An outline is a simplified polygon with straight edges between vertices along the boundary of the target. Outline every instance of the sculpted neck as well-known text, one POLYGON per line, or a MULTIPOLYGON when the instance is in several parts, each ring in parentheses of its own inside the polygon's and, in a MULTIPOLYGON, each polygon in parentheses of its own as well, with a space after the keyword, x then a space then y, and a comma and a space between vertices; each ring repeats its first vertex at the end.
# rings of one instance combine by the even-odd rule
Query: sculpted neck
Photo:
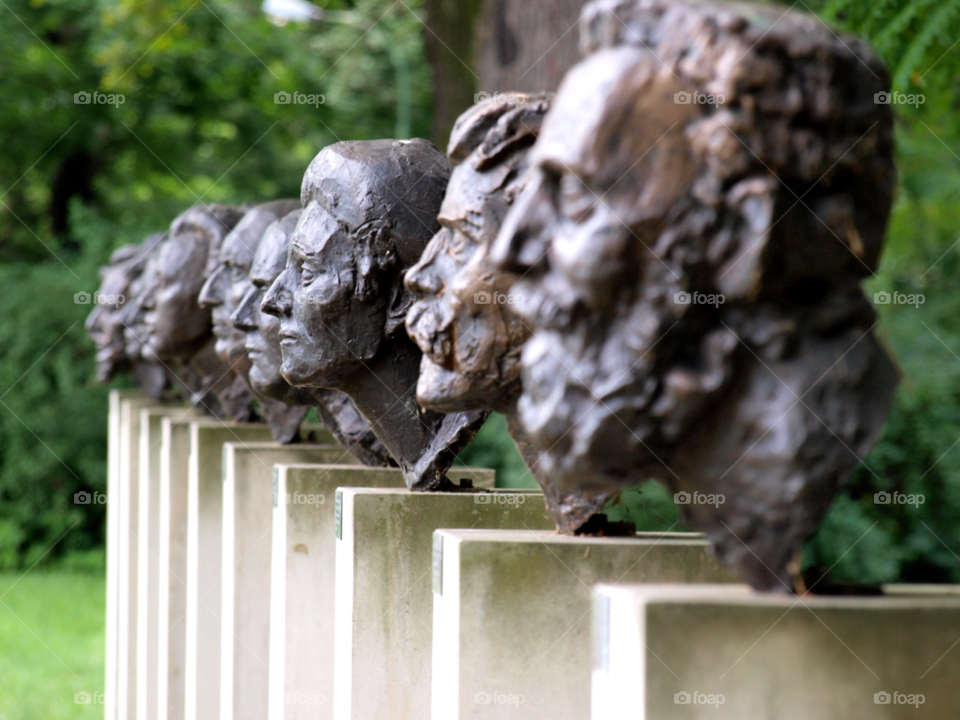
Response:
POLYGON ((416 402, 416 387, 419 371, 421 352, 405 333, 400 333, 386 342, 374 359, 359 370, 341 389, 349 395, 358 409, 366 418, 375 434, 402 468, 406 477, 428 449, 443 418, 440 414, 421 409, 416 402))

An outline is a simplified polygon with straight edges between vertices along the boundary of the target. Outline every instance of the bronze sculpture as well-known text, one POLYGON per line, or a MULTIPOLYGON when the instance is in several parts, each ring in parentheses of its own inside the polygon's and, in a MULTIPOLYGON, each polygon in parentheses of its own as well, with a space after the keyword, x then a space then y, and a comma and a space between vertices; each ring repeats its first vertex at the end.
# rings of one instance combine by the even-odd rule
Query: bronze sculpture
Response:
POLYGON ((259 396, 305 411, 310 405, 315 408, 320 419, 342 445, 367 466, 388 466, 396 465, 349 398, 337 390, 292 387, 280 376, 281 356, 278 319, 259 310, 264 294, 284 269, 289 242, 301 213, 299 208, 271 224, 265 231, 253 257, 248 276, 234 288, 244 292, 230 319, 236 329, 243 333, 245 350, 250 364, 249 382, 259 396))
POLYGON ((212 249, 219 248, 222 240, 244 215, 246 209, 222 205, 190 208, 175 219, 167 236, 149 256, 142 277, 143 287, 140 293, 131 332, 143 346, 143 357, 161 362, 191 401, 203 407, 214 416, 239 422, 251 420, 253 396, 246 384, 215 352, 210 310, 200 308, 197 303, 212 249))
POLYGON ((406 320, 408 332, 423 352, 416 395, 421 405, 442 412, 491 409, 504 413, 509 431, 528 467, 544 491, 546 505, 560 532, 571 533, 581 529, 617 491, 570 492, 557 489, 540 466, 539 452, 531 445, 517 419, 516 404, 521 392, 520 350, 529 333, 521 320, 511 310, 510 284, 516 279, 511 273, 497 272, 489 259, 488 250, 511 204, 527 183, 527 156, 549 107, 549 97, 514 93, 480 103, 459 116, 451 135, 447 156, 456 163, 438 217, 441 228, 431 239, 418 263, 407 271, 404 284, 421 298, 411 307, 406 320))
POLYGON ((140 288, 137 282, 143 271, 147 256, 163 238, 160 233, 147 237, 143 244, 123 246, 112 253, 109 264, 100 269, 101 284, 94 298, 96 303, 85 323, 88 334, 97 348, 96 363, 98 381, 102 383, 110 382, 119 372, 131 372, 137 385, 150 397, 157 400, 161 399, 167 386, 167 377, 161 364, 145 361, 142 356, 140 343, 134 343, 132 351, 128 352, 124 324, 126 318, 132 317, 130 308, 136 306, 136 294, 140 288))
POLYGON ((889 89, 888 71, 862 41, 837 37, 810 14, 766 6, 656 0, 601 0, 584 9, 581 38, 588 57, 566 75, 532 154, 533 178, 504 223, 491 254, 502 270, 524 276, 513 287, 520 313, 535 332, 522 351, 523 391, 518 410, 550 478, 563 488, 621 488, 655 477, 669 484, 689 525, 706 533, 722 559, 756 588, 781 590, 789 584, 788 563, 819 524, 836 493, 876 441, 891 403, 898 376, 893 364, 871 333, 876 316, 859 283, 877 267, 895 183, 890 107, 873 103, 874 93, 889 89))
POLYGON ((340 142, 322 150, 307 169, 302 184, 302 212, 293 237, 286 267, 264 296, 262 310, 279 318, 283 377, 293 385, 338 389, 348 394, 390 454, 400 465, 408 487, 418 490, 454 489, 444 474, 458 452, 473 437, 488 414, 482 411, 441 414, 418 407, 415 395, 421 353, 404 331, 404 318, 413 299, 402 285, 403 272, 415 263, 437 228, 436 217, 450 173, 446 157, 426 140, 340 142))
MULTIPOLYGON (((256 250, 268 226, 300 206, 297 200, 280 200, 255 206, 247 211, 218 247, 211 248, 206 280, 198 296, 199 307, 211 309, 212 330, 215 340, 215 349, 218 356, 245 385, 249 386, 248 374, 251 367, 245 347, 245 334, 234 327, 231 317, 242 298, 248 283, 247 277, 256 250)), ((257 396, 259 408, 276 441, 286 443, 298 440, 300 426, 308 410, 304 407, 292 406, 266 396, 257 396)))

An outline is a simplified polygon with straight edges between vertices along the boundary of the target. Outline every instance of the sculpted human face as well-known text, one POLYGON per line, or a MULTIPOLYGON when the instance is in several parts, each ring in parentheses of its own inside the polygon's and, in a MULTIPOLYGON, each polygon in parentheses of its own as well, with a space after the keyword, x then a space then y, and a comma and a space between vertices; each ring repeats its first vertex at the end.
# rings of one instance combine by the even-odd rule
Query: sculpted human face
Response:
POLYGON ((418 399, 424 406, 443 412, 490 408, 505 409, 519 392, 519 367, 515 361, 524 337, 522 324, 507 308, 509 277, 497 272, 489 261, 487 250, 498 222, 483 206, 498 203, 502 206, 503 178, 509 168, 485 174, 478 173, 466 162, 454 170, 438 220, 442 227, 427 246, 419 262, 408 271, 405 278, 407 288, 421 297, 407 315, 407 330, 423 352, 417 390, 418 399), (476 191, 485 184, 491 187, 476 191))
POLYGON ((683 128, 702 111, 696 106, 662 101, 685 88, 649 53, 628 47, 596 53, 572 70, 564 80, 532 153, 535 169, 528 188, 506 219, 491 254, 500 267, 523 276, 512 287, 517 309, 534 334, 524 347, 522 357, 524 394, 519 404, 522 421, 538 446, 555 450, 545 462, 549 470, 572 477, 596 468, 606 469, 607 457, 626 458, 625 465, 638 465, 628 451, 609 453, 613 447, 639 448, 630 405, 620 408, 611 398, 622 391, 642 399, 653 388, 646 380, 654 370, 646 353, 663 335, 660 309, 644 305, 645 274, 668 272, 647 248, 665 228, 667 212, 683 197, 696 171, 683 128), (604 398, 615 410, 605 416, 586 412, 604 398), (576 447, 580 434, 592 444, 590 453, 576 447), (561 464, 569 450, 571 463, 590 459, 590 466, 561 464))
POLYGON ((96 358, 98 382, 107 382, 129 362, 126 350, 122 317, 130 290, 133 263, 129 260, 105 267, 102 272, 97 306, 90 313, 85 324, 87 331, 98 349, 96 358))
POLYGON ((382 339, 385 320, 385 303, 376 298, 364 304, 358 296, 358 269, 354 254, 356 242, 341 223, 316 202, 311 202, 303 211, 291 241, 286 267, 267 292, 261 310, 278 318, 280 322, 279 334, 283 359, 280 373, 291 385, 338 388, 375 355, 382 339))
POLYGON ((186 227, 161 244, 155 268, 157 281, 153 287, 146 290, 142 306, 145 311, 146 339, 147 349, 158 358, 176 357, 185 353, 190 354, 210 331, 210 311, 199 308, 197 301, 204 279, 204 270, 209 250, 208 241, 202 233, 186 227))
POLYGON ((290 386, 281 375, 282 356, 279 336, 280 322, 278 318, 261 311, 261 305, 268 289, 284 270, 289 246, 289 241, 300 215, 299 209, 270 226, 264 234, 253 261, 247 282, 247 289, 232 317, 235 327, 244 332, 246 353, 251 364, 249 376, 252 387, 264 396, 294 404, 310 404, 311 397, 290 386))

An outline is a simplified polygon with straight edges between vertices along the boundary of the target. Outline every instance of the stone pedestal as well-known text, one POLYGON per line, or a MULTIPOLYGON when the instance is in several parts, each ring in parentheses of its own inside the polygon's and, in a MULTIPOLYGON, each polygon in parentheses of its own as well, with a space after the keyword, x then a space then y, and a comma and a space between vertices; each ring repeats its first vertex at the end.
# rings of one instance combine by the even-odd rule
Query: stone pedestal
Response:
MULTIPOLYGON (((144 395, 140 390, 114 390, 109 393, 107 481, 106 556, 106 595, 105 599, 106 613, 105 632, 106 638, 104 691, 106 720, 117 720, 119 611, 120 541, 120 487, 121 445, 121 405, 124 400, 143 399, 144 395)), ((129 450, 125 455, 129 458, 129 450)))
MULTIPOLYGON (((220 720, 265 720, 268 711, 270 594, 274 464, 279 463, 302 463, 358 465, 358 461, 343 447, 337 444, 312 444, 244 443, 228 442, 223 445, 223 566, 221 628, 220 720)), ((302 600, 307 603, 315 602, 312 598, 302 600)))
POLYGON ((648 720, 696 718, 756 720, 944 719, 956 716, 960 701, 960 656, 955 647, 960 636, 960 598, 951 595, 882 597, 773 596, 755 593, 744 586, 596 586, 601 600, 596 606, 595 663, 593 674, 593 719, 630 718, 648 720))
POLYGON ((216 426, 221 423, 215 419, 197 420, 201 413, 194 415, 164 417, 161 422, 162 432, 160 469, 159 554, 159 582, 157 648, 157 717, 161 720, 183 720, 185 712, 184 706, 186 645, 187 510, 190 438, 190 424, 197 421, 216 426))
POLYGON ((336 494, 339 513, 335 591, 336 609, 334 685, 334 717, 338 720, 419 720, 430 717, 431 705, 432 595, 433 531, 440 528, 553 529, 539 492, 512 491, 483 494, 471 493, 411 493, 403 491, 341 488, 336 494))
MULTIPOLYGON (((116 720, 135 720, 137 708, 137 685, 136 681, 137 645, 139 502, 140 410, 145 407, 156 406, 156 402, 140 395, 120 399, 119 440, 116 497, 109 497, 108 501, 117 504, 115 524, 117 530, 116 557, 116 676, 115 695, 107 694, 108 704, 115 698, 116 720)), ((107 712, 115 709, 108 705, 107 712)))
POLYGON ((597 582, 652 582, 697 583, 732 582, 732 577, 719 565, 702 535, 692 533, 644 534, 629 538, 572 537, 531 530, 437 530, 434 537, 432 720, 549 718, 553 720, 579 720, 589 716, 591 687, 590 636, 591 610, 599 598, 591 589, 597 582))
POLYGON ((256 424, 227 425, 218 421, 200 421, 191 423, 188 483, 186 648, 185 675, 185 716, 187 720, 218 720, 220 716, 220 656, 223 486, 222 473, 223 443, 228 442, 245 443, 271 441, 271 435, 268 426, 256 424))
POLYGON ((137 551, 137 660, 135 668, 137 720, 158 720, 158 622, 161 581, 160 570, 160 526, 162 443, 162 423, 165 418, 183 419, 196 416, 197 412, 185 404, 141 407, 137 475, 138 488, 137 551))
POLYGON ((335 493, 338 487, 382 487, 400 489, 405 487, 402 475, 397 469, 333 466, 277 465, 274 471, 270 616, 269 720, 318 720, 332 718, 334 639, 334 588, 336 545, 335 493))

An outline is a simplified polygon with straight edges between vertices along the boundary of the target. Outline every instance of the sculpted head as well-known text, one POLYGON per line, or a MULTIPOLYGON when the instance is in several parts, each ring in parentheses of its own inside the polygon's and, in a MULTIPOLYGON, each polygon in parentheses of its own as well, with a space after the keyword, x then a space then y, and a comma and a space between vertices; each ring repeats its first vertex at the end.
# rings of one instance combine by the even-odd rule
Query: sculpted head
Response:
POLYGON ((416 262, 436 228, 436 214, 450 173, 446 158, 429 142, 417 139, 406 141, 386 140, 338 143, 324 149, 313 161, 304 176, 301 199, 303 209, 290 245, 286 267, 264 297, 263 310, 279 319, 283 355, 282 374, 291 384, 335 388, 347 386, 402 328, 411 300, 402 283, 403 272, 416 262))
POLYGON ((167 238, 160 246, 154 267, 155 281, 145 289, 141 304, 145 311, 146 343, 148 352, 161 359, 183 357, 189 357, 209 339, 211 328, 211 314, 209 309, 200 308, 197 301, 204 282, 212 249, 219 248, 221 242, 243 215, 244 211, 240 208, 213 205, 208 208, 194 207, 180 215, 173 223, 167 238))
POLYGON ((835 492, 878 437, 897 381, 892 363, 869 333, 875 316, 858 283, 877 267, 894 186, 891 112, 872 95, 887 88, 886 69, 862 42, 838 38, 810 15, 760 6, 645 0, 604 0, 584 9, 582 43, 590 55, 565 76, 532 154, 533 177, 503 226, 491 254, 503 269, 523 276, 513 287, 520 313, 534 333, 522 352, 523 394, 519 403, 521 422, 543 452, 544 472, 565 487, 624 487, 656 476, 676 490, 727 491, 722 507, 681 506, 687 522, 708 533, 722 556, 756 587, 776 586, 791 555, 816 527, 835 492), (774 569, 773 577, 755 557, 774 569))
POLYGON ((302 211, 297 209, 271 224, 264 233, 254 255, 249 274, 247 289, 231 318, 236 328, 244 333, 244 345, 251 368, 249 374, 250 382, 255 391, 267 397, 286 402, 292 405, 309 405, 313 398, 305 391, 293 387, 283 379, 280 373, 282 362, 279 332, 280 323, 278 318, 261 311, 261 303, 268 289, 284 270, 290 241, 302 211))
POLYGON ((85 325, 89 335, 97 347, 97 377, 99 382, 108 382, 119 372, 129 370, 133 364, 140 361, 140 349, 137 345, 135 355, 128 355, 124 333, 124 319, 131 315, 127 305, 136 305, 136 298, 131 292, 131 285, 142 273, 150 248, 160 240, 162 235, 150 236, 142 245, 129 245, 117 249, 111 256, 109 265, 102 267, 100 271, 101 283, 96 297, 97 303, 87 318, 85 325))
POLYGON ((256 206, 249 210, 224 239, 217 252, 211 254, 213 267, 199 295, 198 302, 201 308, 210 308, 216 351, 222 360, 237 371, 243 372, 249 369, 245 346, 246 334, 234 327, 231 316, 251 286, 248 274, 256 251, 268 226, 299 207, 299 200, 282 200, 256 206))
POLYGON ((441 227, 428 244, 420 260, 406 273, 405 286, 420 298, 412 307, 406 319, 408 331, 423 353, 416 397, 422 405, 440 411, 487 409, 505 410, 520 394, 519 352, 528 332, 509 306, 513 298, 508 291, 514 275, 496 271, 487 254, 505 215, 525 184, 528 152, 536 138, 550 102, 546 96, 508 95, 509 103, 496 98, 477 105, 460 116, 451 134, 448 155, 456 164, 438 218, 441 227))

